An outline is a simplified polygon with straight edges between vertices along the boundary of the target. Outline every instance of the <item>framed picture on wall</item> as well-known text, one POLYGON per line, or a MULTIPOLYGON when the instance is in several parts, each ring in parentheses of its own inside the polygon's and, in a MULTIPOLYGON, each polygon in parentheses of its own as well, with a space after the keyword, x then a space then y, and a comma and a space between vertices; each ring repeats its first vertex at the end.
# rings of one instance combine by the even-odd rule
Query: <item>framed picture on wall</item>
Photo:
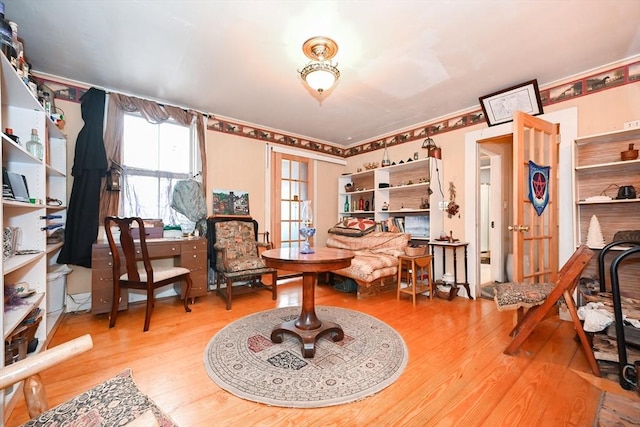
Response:
POLYGON ((249 196, 248 192, 228 190, 213 190, 213 212, 214 216, 227 216, 231 215, 242 216, 249 216, 249 196))
POLYGON ((479 98, 481 106, 489 126, 493 126, 499 124, 509 122, 513 120, 513 113, 517 110, 522 111, 530 115, 538 115, 543 113, 543 110, 537 80, 532 80, 479 98))

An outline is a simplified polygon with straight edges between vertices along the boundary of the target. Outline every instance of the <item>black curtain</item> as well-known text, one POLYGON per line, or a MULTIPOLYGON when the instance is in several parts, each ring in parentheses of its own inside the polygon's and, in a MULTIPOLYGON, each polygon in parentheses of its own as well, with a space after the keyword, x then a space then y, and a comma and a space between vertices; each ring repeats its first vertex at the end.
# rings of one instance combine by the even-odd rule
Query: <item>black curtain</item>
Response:
POLYGON ((74 178, 71 195, 68 207, 64 243, 57 261, 58 264, 71 264, 90 268, 92 245, 97 239, 98 229, 101 180, 105 176, 108 166, 103 137, 103 127, 106 95, 104 91, 92 87, 81 98, 81 107, 82 117, 85 124, 77 137, 72 174, 74 178))

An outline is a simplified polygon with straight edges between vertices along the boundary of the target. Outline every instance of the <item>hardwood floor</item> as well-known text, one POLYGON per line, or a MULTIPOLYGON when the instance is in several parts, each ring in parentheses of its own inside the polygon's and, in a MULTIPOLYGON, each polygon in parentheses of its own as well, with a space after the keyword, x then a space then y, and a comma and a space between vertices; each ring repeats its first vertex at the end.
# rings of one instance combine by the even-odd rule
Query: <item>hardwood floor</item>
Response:
MULTIPOLYGON (((149 332, 143 333, 144 305, 135 305, 119 315, 115 329, 109 329, 107 315, 67 314, 52 340, 52 346, 89 332, 94 340, 94 349, 42 373, 51 408, 129 367, 140 389, 147 394, 182 427, 197 426, 383 426, 392 425, 415 426, 499 426, 592 426, 603 387, 633 397, 613 382, 593 377, 572 328, 572 324, 553 317, 543 322, 524 345, 516 358, 504 355, 513 321, 512 312, 497 312, 494 301, 457 298, 451 302, 439 299, 419 298, 415 308, 407 297, 397 301, 394 292, 358 301, 353 294, 343 294, 327 286, 317 287, 315 303, 356 309, 382 319, 402 335, 409 349, 409 362, 405 371, 396 382, 376 395, 354 403, 318 409, 296 409, 272 407, 240 399, 221 389, 207 376, 203 363, 204 348, 214 334, 230 322, 251 313, 276 307, 301 305, 300 279, 279 286, 278 301, 272 301, 268 292, 254 293, 235 300, 231 311, 225 311, 224 301, 213 293, 197 300, 187 314, 176 297, 157 301, 149 332)), ((6 426, 16 426, 29 419, 22 400, 12 414, 6 426)))

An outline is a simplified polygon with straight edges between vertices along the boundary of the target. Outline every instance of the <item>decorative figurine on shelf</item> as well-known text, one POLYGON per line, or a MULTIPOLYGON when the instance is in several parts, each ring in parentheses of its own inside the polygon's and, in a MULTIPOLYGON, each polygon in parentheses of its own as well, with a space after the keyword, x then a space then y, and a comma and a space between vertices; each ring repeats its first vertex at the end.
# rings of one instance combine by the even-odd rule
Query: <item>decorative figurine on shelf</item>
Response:
POLYGON ((369 211, 370 209, 370 203, 368 199, 365 203, 365 211, 369 211))
POLYGON ((591 248, 601 248, 605 245, 605 241, 602 233, 600 224, 598 219, 596 215, 592 215, 589 225, 587 235, 586 244, 591 248))
POLYGON ((388 203, 384 202, 381 208, 382 211, 388 211, 389 207, 388 203))
POLYGON ((313 217, 310 200, 301 201, 301 210, 300 216, 301 220, 300 235, 304 237, 305 239, 300 250, 300 253, 305 254, 309 254, 314 253, 314 251, 310 244, 309 239, 315 235, 316 229, 312 227, 313 217))

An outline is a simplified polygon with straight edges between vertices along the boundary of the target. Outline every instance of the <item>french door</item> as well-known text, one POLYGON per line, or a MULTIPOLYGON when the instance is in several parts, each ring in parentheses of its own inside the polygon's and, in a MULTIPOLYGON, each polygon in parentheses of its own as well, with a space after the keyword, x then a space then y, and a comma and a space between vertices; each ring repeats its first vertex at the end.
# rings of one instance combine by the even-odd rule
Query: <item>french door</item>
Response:
POLYGON ((534 283, 551 282, 555 281, 558 270, 558 184, 559 125, 531 116, 517 110, 514 114, 514 132, 513 179, 514 185, 513 202, 514 206, 512 223, 509 227, 514 239, 513 249, 514 257, 514 281, 534 283), (546 191, 548 203, 539 214, 529 193, 534 193, 535 197, 542 199, 546 191), (550 166, 548 174, 529 170, 532 166, 529 160, 540 166, 550 166))
POLYGON ((300 226, 300 200, 313 200, 313 160, 304 157, 278 152, 272 152, 272 163, 273 167, 272 180, 272 193, 271 220, 272 240, 275 247, 287 248, 300 246, 303 239, 299 232, 300 226))

